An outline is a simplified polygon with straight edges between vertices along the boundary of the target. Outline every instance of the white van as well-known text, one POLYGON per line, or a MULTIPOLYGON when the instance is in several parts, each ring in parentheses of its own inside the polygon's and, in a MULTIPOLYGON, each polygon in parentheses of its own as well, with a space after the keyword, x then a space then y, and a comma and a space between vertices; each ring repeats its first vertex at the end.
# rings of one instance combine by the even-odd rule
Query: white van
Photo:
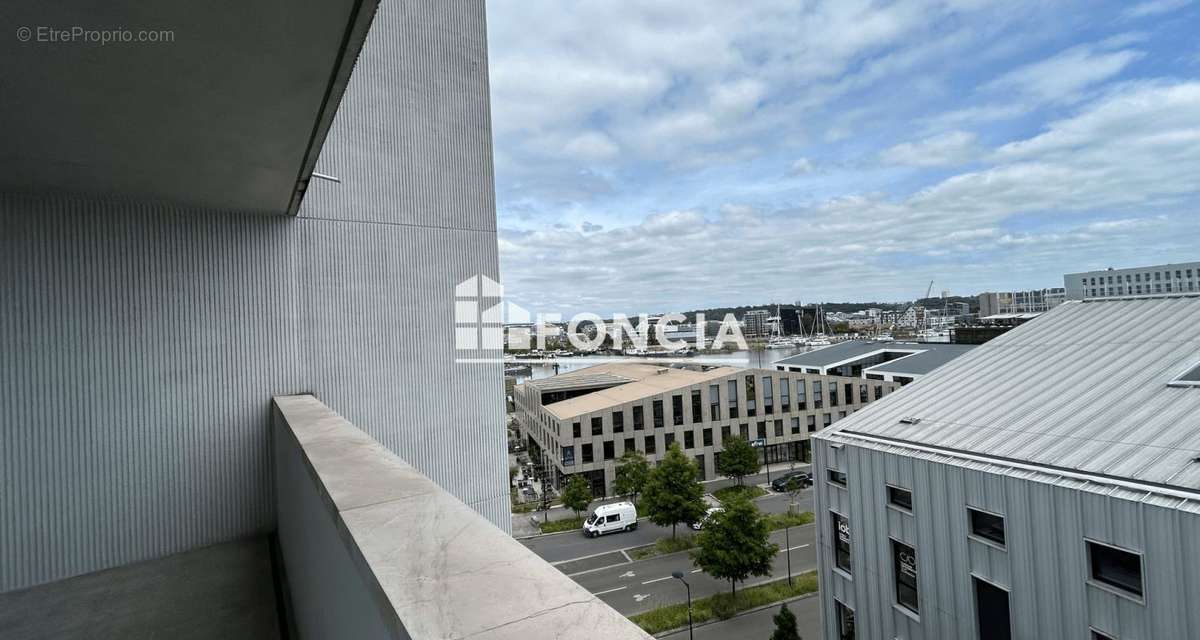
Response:
POLYGON ((637 529, 637 514, 635 506, 630 502, 622 502, 597 506, 585 521, 582 528, 585 536, 594 537, 615 531, 631 531, 637 529))

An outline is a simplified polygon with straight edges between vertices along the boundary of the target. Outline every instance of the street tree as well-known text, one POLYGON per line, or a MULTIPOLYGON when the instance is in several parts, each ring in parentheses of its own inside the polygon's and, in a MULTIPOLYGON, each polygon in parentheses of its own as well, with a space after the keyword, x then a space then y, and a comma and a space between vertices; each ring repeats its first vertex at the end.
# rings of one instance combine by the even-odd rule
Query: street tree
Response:
POLYGON ((614 491, 620 495, 630 495, 635 503, 644 489, 650 473, 650 465, 642 452, 631 449, 626 450, 618 462, 615 472, 614 491))
POLYGON ((759 455, 756 449, 746 440, 738 436, 732 436, 724 443, 724 450, 721 454, 718 469, 721 474, 729 478, 735 479, 740 487, 743 483, 744 477, 755 474, 759 471, 760 467, 759 455))
POLYGON ((790 611, 785 601, 781 606, 779 612, 773 617, 776 627, 769 640, 802 640, 798 632, 796 616, 790 611))
POLYGON ((695 564, 706 573, 716 578, 729 580, 732 594, 736 594, 736 584, 752 576, 769 576, 779 547, 769 541, 769 528, 767 520, 753 503, 744 497, 738 496, 727 502, 723 511, 715 513, 706 520, 704 529, 697 537, 697 547, 691 554, 695 564))
POLYGON ((581 475, 573 475, 564 488, 561 494, 561 500, 566 507, 574 511, 577 519, 580 517, 580 513, 587 509, 593 498, 590 485, 581 475))
POLYGON ((677 442, 672 444, 660 464, 651 470, 645 484, 641 505, 651 521, 659 526, 672 526, 672 539, 676 538, 676 524, 696 522, 706 514, 706 504, 703 499, 703 489, 698 480, 698 469, 695 462, 687 457, 677 442))

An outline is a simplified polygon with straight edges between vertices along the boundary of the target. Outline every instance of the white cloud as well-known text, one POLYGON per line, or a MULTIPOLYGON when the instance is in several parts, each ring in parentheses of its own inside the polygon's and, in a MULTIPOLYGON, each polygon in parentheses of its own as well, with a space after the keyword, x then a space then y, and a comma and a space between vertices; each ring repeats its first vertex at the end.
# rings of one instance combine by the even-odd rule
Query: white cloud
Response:
POLYGON ((951 131, 916 142, 902 143, 880 152, 880 158, 884 163, 909 166, 928 167, 958 165, 971 161, 978 153, 975 134, 963 131, 951 131))
POLYGON ((579 135, 567 142, 564 149, 569 156, 589 160, 604 160, 615 156, 619 150, 617 144, 608 136, 603 133, 595 131, 590 131, 579 135))
POLYGON ((1166 13, 1174 11, 1190 4, 1190 0, 1150 0, 1150 1, 1138 3, 1127 8, 1123 13, 1126 18, 1135 19, 1147 17, 1166 13))
POLYGON ((1144 54, 1134 50, 1100 51, 1088 46, 1081 46, 1068 49, 1050 58, 1015 69, 986 84, 983 89, 990 92, 1003 93, 1014 92, 1038 104, 1079 99, 1082 91, 1115 76, 1144 54))
POLYGON ((804 175, 813 171, 814 167, 813 163, 807 158, 801 157, 794 161, 789 168, 789 175, 794 176, 804 175))

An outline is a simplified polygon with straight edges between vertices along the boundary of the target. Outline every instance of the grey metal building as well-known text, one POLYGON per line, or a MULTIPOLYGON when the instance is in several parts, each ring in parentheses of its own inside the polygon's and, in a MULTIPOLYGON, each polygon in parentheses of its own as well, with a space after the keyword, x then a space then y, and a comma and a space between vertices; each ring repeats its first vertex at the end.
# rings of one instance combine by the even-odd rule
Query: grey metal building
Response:
POLYGON ((1200 292, 1200 262, 1191 262, 1118 269, 1109 269, 1067 274, 1063 275, 1067 298, 1075 300, 1100 297, 1131 296, 1200 292))
POLYGON ((937 368, 970 351, 975 346, 960 344, 856 340, 848 340, 830 346, 784 358, 772 363, 777 370, 786 371, 857 377, 907 384, 928 374, 937 368))
POLYGON ((1200 637, 1200 489, 1200 297, 1181 296, 1069 302, 972 350, 883 402, 873 404, 813 438, 824 639, 897 638, 908 640, 982 639, 1150 640, 1200 637))

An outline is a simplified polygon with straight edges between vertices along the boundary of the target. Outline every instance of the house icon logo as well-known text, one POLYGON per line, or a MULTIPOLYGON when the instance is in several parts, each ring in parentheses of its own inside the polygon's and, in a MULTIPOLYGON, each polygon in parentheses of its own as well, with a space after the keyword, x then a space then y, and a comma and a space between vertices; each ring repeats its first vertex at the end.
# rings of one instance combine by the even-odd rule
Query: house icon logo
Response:
MULTIPOLYGON (((455 345, 458 352, 471 351, 482 357, 481 351, 501 352, 505 345, 504 320, 518 323, 529 322, 530 314, 521 306, 503 301, 503 288, 500 283, 485 275, 475 275, 455 285, 455 345)), ((457 358, 458 362, 502 362, 502 353, 491 353, 486 357, 457 358)), ((511 335, 510 341, 517 341, 511 347, 521 349, 529 349, 529 333, 511 335)))

